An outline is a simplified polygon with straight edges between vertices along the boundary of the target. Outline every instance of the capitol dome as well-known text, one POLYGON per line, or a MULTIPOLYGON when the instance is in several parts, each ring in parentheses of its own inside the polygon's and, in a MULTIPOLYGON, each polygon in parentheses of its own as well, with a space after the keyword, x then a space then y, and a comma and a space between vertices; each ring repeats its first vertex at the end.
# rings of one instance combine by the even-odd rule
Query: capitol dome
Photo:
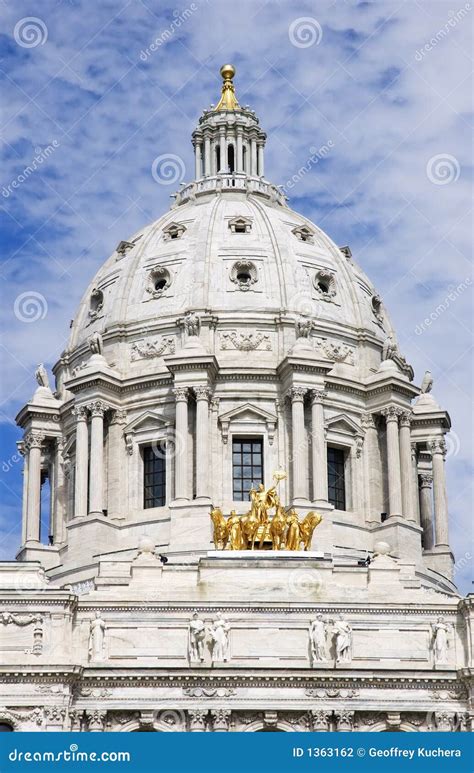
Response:
POLYGON ((421 390, 413 384, 413 371, 400 351, 382 299, 353 258, 349 247, 338 247, 319 227, 290 209, 281 188, 268 181, 264 170, 265 134, 254 111, 239 105, 233 82, 235 68, 224 65, 221 101, 203 112, 192 135, 195 157, 195 179, 181 186, 168 213, 120 242, 87 288, 74 319, 68 345, 55 366, 56 390, 53 396, 46 384, 17 418, 26 431, 26 448, 37 430, 41 435, 40 452, 27 476, 33 492, 25 508, 23 556, 43 558, 53 577, 83 576, 104 552, 136 550, 144 532, 174 555, 200 555, 211 544, 210 505, 217 502, 224 512, 246 513, 252 488, 269 485, 277 467, 285 472, 278 489, 286 506, 298 506, 303 515, 315 507, 324 516, 317 539, 321 549, 357 560, 383 538, 396 551, 450 577, 446 498, 439 495, 444 469, 436 464, 438 486, 431 504, 420 488, 420 476, 435 457, 432 443, 441 455, 450 417, 433 401, 426 412, 410 406, 421 390), (35 510, 40 482, 48 477, 60 494, 52 499, 49 545, 44 544, 35 510), (46 411, 51 420, 40 426, 46 411))

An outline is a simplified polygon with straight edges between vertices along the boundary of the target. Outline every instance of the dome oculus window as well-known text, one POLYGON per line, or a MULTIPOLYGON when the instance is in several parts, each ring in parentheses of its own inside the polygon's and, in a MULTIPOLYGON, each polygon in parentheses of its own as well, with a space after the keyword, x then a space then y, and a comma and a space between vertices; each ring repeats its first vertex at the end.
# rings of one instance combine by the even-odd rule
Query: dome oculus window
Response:
POLYGON ((247 291, 258 281, 258 273, 255 265, 251 261, 245 260, 240 260, 235 263, 232 268, 230 277, 232 282, 242 291, 247 291))
POLYGON ((91 293, 90 300, 89 317, 92 319, 96 319, 100 313, 103 307, 104 300, 104 296, 102 291, 97 288, 94 288, 91 293))
POLYGON ((160 298, 166 290, 171 286, 171 277, 169 271, 162 266, 151 271, 149 275, 146 290, 153 298, 160 298))
POLYGON ((174 240, 181 238, 186 230, 186 228, 183 224, 174 222, 171 223, 163 229, 163 237, 165 241, 169 241, 174 240))
POLYGON ((232 233, 239 233, 241 234, 250 233, 252 228, 252 222, 249 218, 243 217, 236 217, 229 220, 228 226, 232 233))
POLYGON ((298 240, 306 243, 313 244, 314 240, 314 232, 309 227, 305 226, 298 226, 291 230, 293 234, 298 240))
POLYGON ((383 309, 382 305, 382 301, 379 295, 374 294, 371 299, 371 305, 372 311, 374 315, 379 322, 383 322, 383 315, 382 311, 383 309))
POLYGON ((336 282, 333 274, 324 270, 316 272, 313 281, 314 286, 321 298, 327 301, 332 300, 336 294, 336 282))

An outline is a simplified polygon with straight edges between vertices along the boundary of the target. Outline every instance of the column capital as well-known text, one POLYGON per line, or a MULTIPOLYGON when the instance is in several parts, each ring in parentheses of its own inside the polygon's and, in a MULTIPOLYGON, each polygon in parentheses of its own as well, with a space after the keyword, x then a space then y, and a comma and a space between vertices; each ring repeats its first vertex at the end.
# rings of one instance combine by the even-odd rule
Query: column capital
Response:
POLYGON ((329 726, 329 722, 331 718, 332 714, 332 710, 322 709, 318 709, 316 710, 310 710, 309 713, 311 720, 313 730, 324 731, 328 731, 329 726))
POLYGON ((427 444, 430 451, 432 455, 436 454, 440 454, 445 458, 447 449, 446 442, 444 437, 436 437, 429 440, 427 444))
POLYGON ((76 405, 72 408, 72 412, 75 417, 77 422, 83 421, 87 421, 88 413, 86 405, 82 404, 83 405, 76 405))
POLYGON ((433 475, 432 472, 420 473, 420 478, 421 488, 430 488, 432 487, 433 479, 433 475))
POLYGON ((127 412, 122 409, 114 409, 110 423, 113 424, 117 424, 122 425, 127 423, 127 412))
POLYGON ((362 414, 361 419, 361 425, 364 430, 371 429, 376 429, 376 424, 375 419, 373 414, 369 412, 362 414))
POLYGON ((402 427, 406 427, 410 428, 413 414, 411 410, 402 410, 400 414, 400 426, 402 427))
POLYGON ((314 404, 316 403, 321 404, 323 403, 327 396, 327 391, 323 389, 311 389, 310 392, 311 403, 314 404))
POLYGON ((211 394, 211 390, 208 386, 204 385, 200 385, 198 386, 194 386, 194 391, 196 400, 202 400, 209 401, 210 396, 211 394))
POLYGON ((188 709, 188 713, 190 728, 190 730, 199 731, 204 731, 206 726, 206 721, 208 714, 208 710, 202 709, 188 709))
POLYGON ((23 440, 25 448, 29 451, 32 448, 41 448, 45 438, 45 434, 39 431, 33 430, 24 436, 23 440))
POLYGON ((337 729, 339 732, 344 731, 352 731, 353 727, 354 716, 355 712, 353 711, 340 710, 335 712, 335 716, 337 723, 337 729))
POLYGON ((398 424, 398 420, 401 415, 404 411, 400 407, 392 405, 382 409, 380 413, 384 416, 387 422, 391 422, 392 421, 398 424))
POLYGON ((91 402, 86 405, 87 408, 90 412, 92 417, 103 417, 104 413, 110 408, 104 401, 96 400, 91 402))
POLYGON ((101 731, 103 730, 107 714, 106 710, 95 709, 90 711, 86 711, 85 714, 89 726, 89 730, 101 731))
POLYGON ((303 402, 305 396, 308 391, 306 387, 299 386, 295 386, 290 388, 288 392, 288 396, 292 403, 299 402, 303 402))
POLYGON ((231 716, 231 709, 217 709, 211 710, 211 714, 213 719, 213 731, 222 730, 227 731, 229 728, 229 724, 231 716))
POLYGON ((173 391, 174 397, 175 395, 176 402, 186 402, 188 397, 189 389, 188 387, 182 386, 176 386, 178 387, 174 387, 173 391))
POLYGON ((417 456, 418 449, 417 446, 417 442, 411 442, 411 452, 413 461, 415 461, 417 456))

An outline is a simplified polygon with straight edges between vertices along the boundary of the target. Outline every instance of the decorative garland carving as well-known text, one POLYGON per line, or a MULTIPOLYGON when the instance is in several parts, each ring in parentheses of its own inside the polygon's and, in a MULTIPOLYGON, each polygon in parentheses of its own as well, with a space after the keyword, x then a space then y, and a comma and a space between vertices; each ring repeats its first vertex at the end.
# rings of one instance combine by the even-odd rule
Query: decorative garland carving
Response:
POLYGON ((163 337, 150 341, 146 341, 142 339, 133 343, 130 349, 130 358, 131 362, 142 359, 149 359, 161 356, 165 354, 175 354, 175 342, 173 338, 167 338, 163 337))
POLYGON ((220 334, 220 348, 223 350, 233 349, 246 352, 260 349, 270 351, 271 347, 270 336, 259 332, 247 332, 230 331, 220 334))

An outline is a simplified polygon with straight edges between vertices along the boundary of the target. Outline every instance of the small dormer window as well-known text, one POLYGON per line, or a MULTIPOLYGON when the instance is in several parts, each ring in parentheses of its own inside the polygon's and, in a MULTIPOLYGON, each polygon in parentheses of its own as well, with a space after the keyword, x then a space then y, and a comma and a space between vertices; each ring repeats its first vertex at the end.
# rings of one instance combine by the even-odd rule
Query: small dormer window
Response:
POLYGON ((293 235, 301 241, 312 244, 314 240, 314 233, 309 227, 305 226, 299 226, 291 230, 293 235))
POLYGON ((186 230, 186 228, 183 224, 177 223, 170 223, 167 227, 163 229, 163 237, 165 241, 175 240, 181 238, 186 230))
POLYGON ((230 219, 228 224, 230 229, 232 233, 237 233, 241 234, 250 233, 252 228, 252 222, 249 218, 243 217, 237 217, 230 219))

